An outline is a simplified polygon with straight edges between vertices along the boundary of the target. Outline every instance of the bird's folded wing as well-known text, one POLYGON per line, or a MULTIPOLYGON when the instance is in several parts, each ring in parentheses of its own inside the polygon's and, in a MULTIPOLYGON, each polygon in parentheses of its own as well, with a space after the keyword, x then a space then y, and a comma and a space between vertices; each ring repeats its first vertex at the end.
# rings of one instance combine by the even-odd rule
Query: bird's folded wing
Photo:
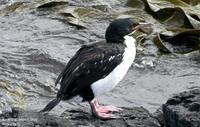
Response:
POLYGON ((111 72, 112 72, 117 65, 121 63, 123 59, 124 45, 122 44, 117 44, 119 45, 114 44, 96 43, 97 44, 93 44, 85 46, 84 46, 77 51, 77 52, 68 63, 64 70, 59 76, 56 82, 57 84, 61 78, 60 86, 61 84, 61 87, 59 93, 59 94, 63 93, 68 94, 73 94, 73 92, 77 92, 84 88, 89 87, 94 82, 105 77, 111 72))

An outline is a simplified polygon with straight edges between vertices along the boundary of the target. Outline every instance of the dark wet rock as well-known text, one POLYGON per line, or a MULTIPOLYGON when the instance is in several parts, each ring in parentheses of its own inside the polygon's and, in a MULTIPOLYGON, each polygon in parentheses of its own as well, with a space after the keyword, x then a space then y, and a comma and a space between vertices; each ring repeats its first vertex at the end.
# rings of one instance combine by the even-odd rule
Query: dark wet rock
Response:
POLYGON ((183 92, 169 99, 166 104, 163 105, 163 113, 166 126, 167 127, 200 127, 200 89, 195 89, 187 92, 183 92))
POLYGON ((152 117, 152 115, 145 109, 141 107, 137 107, 133 108, 122 108, 125 110, 119 114, 118 115, 122 118, 110 120, 101 120, 96 118, 92 116, 89 110, 85 111, 86 110, 80 109, 66 110, 64 113, 59 116, 54 115, 49 113, 50 114, 43 114, 32 111, 26 111, 18 108, 14 108, 13 107, 12 112, 8 112, 1 115, 0 116, 0 126, 5 125, 11 125, 15 126, 16 125, 22 127, 34 127, 32 126, 42 127, 46 126, 51 127, 60 127, 85 126, 94 127, 98 126, 105 127, 160 127, 160 126, 156 119, 152 117))
POLYGON ((101 127, 123 127, 127 126, 132 127, 160 127, 160 126, 157 120, 153 118, 151 114, 145 109, 141 107, 135 107, 133 108, 123 108, 124 110, 119 114, 117 114, 121 117, 118 119, 109 120, 105 121, 101 120, 98 120, 92 116, 90 112, 86 112, 82 110, 74 110, 68 111, 63 113, 62 116, 68 116, 68 117, 72 123, 75 123, 75 125, 93 126, 97 126, 101 125, 101 127))
POLYGON ((153 114, 154 118, 157 119, 157 120, 161 126, 162 127, 166 127, 164 126, 165 122, 164 124, 164 119, 163 114, 162 107, 158 108, 153 114))
POLYGON ((181 103, 181 100, 179 98, 175 97, 168 99, 167 103, 171 105, 176 105, 181 103))
POLYGON ((26 127, 47 127, 68 127, 72 126, 71 122, 67 119, 61 117, 49 115, 47 114, 41 114, 37 112, 31 111, 26 111, 22 109, 17 108, 13 108, 12 111, 13 112, 5 112, 5 113, 0 115, 0 126, 9 126, 26 127))
POLYGON ((199 112, 200 110, 200 102, 194 102, 190 104, 188 109, 190 110, 188 111, 195 111, 199 112))

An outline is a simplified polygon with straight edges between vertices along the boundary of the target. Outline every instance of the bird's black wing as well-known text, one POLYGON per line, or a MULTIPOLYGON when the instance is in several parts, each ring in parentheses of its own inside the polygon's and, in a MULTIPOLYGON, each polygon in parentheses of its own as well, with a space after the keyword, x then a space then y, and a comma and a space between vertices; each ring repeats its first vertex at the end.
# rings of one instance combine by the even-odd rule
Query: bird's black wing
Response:
POLYGON ((85 88, 90 87, 91 84, 96 81, 103 78, 108 75, 111 71, 113 71, 116 66, 122 62, 124 50, 125 46, 122 44, 101 43, 97 43, 93 44, 84 46, 77 51, 77 52, 68 63, 64 70, 59 76, 56 82, 57 84, 61 78, 60 86, 61 84, 60 89, 57 96, 65 95, 66 97, 69 96, 73 96, 85 88))

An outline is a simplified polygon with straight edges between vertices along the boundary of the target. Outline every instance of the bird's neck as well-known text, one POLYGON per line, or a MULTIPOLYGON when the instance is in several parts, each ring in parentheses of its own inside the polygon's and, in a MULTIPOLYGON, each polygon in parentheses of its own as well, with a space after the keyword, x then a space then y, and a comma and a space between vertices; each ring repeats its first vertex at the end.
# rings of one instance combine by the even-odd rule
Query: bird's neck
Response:
POLYGON ((131 36, 127 35, 125 36, 124 37, 125 40, 124 43, 127 47, 127 48, 131 48, 131 49, 136 47, 136 45, 135 47, 136 39, 131 36))

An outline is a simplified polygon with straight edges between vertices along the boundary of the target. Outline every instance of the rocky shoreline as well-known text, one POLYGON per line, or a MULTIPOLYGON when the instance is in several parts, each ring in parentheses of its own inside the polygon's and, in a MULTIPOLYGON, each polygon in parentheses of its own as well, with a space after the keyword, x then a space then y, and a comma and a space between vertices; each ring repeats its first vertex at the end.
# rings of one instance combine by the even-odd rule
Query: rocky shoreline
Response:
POLYGON ((94 127, 98 126, 105 127, 200 127, 200 89, 195 89, 190 91, 185 92, 175 95, 171 98, 162 106, 162 110, 158 110, 156 113, 152 114, 147 110, 142 107, 137 107, 129 108, 121 107, 125 110, 119 114, 120 118, 119 119, 105 120, 101 120, 94 118, 91 114, 89 110, 85 111, 84 109, 79 109, 67 110, 59 116, 51 114, 42 114, 35 111, 26 111, 22 109, 18 108, 12 108, 12 111, 3 111, 0 117, 0 126, 11 127, 48 127, 72 127, 76 126, 87 127, 94 127))
POLYGON ((163 115, 166 125, 166 127, 200 127, 200 89, 196 89, 188 92, 183 92, 181 93, 176 95, 168 100, 163 106, 163 115))
MULTIPOLYGON (((184 0, 179 0, 184 6, 174 2, 166 0, 158 2, 151 0, 114 0, 110 1, 106 0, 34 0, 0 0, 0 35, 1 33, 0 42, 0 76, 0 127, 72 127, 76 126, 85 127, 156 127, 200 127, 200 95, 199 78, 200 66, 199 47, 194 46, 187 48, 187 44, 185 40, 192 38, 196 43, 200 36, 200 17, 198 12, 199 2, 195 1, 188 3, 184 0), (101 41, 104 37, 105 29, 110 22, 117 18, 124 18, 128 17, 132 18, 139 22, 148 22, 153 24, 154 31, 152 35, 148 37, 138 45, 138 50, 136 59, 131 68, 130 72, 114 91, 109 93, 103 97, 104 104, 116 104, 120 102, 120 105, 125 110, 119 114, 120 119, 108 120, 105 121, 94 118, 91 113, 89 108, 81 107, 67 103, 64 103, 70 106, 60 106, 62 114, 55 114, 51 112, 47 114, 37 113, 48 102, 47 99, 53 99, 58 88, 54 86, 55 79, 75 52, 83 45, 101 41), (185 42, 179 47, 166 43, 168 39, 164 37, 169 34, 170 40, 178 40, 185 42), (189 33, 174 34, 180 30, 189 30, 189 33), (198 88, 185 92, 178 92, 193 88, 198 88), (163 105, 154 113, 149 113, 154 111, 161 105, 163 105), (168 97, 175 93, 179 93, 170 98, 168 97), (146 107, 130 107, 132 105, 146 107), (191 49, 196 51, 188 53, 191 49), (172 10, 174 13, 169 14, 172 10), (28 109, 22 106, 27 106, 28 109), (172 52, 171 54, 165 52, 172 52)), ((54 110, 58 113, 60 111, 54 110)))

